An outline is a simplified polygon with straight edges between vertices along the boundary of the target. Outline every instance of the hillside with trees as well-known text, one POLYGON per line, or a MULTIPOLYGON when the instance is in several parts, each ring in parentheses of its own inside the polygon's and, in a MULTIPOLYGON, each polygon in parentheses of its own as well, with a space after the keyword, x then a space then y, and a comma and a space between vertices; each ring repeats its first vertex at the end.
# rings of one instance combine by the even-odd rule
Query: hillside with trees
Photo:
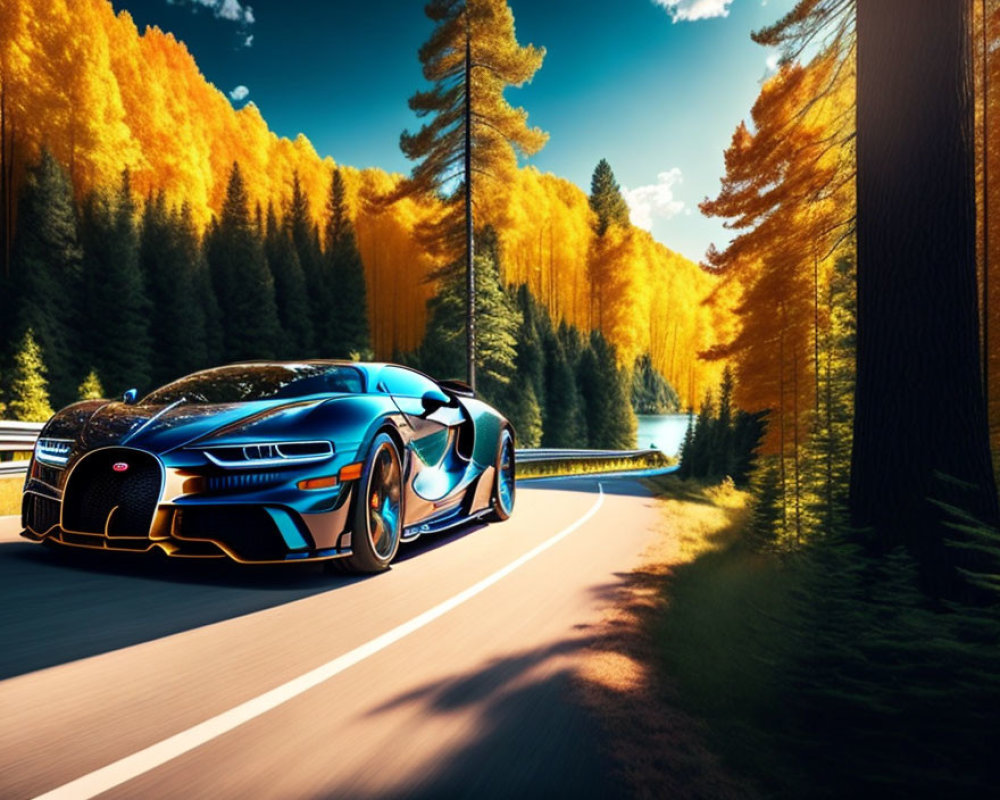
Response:
MULTIPOLYGON (((299 356, 368 353, 386 359, 421 348, 432 306, 452 257, 427 239, 451 206, 433 191, 412 191, 415 178, 353 168, 319 156, 304 135, 291 140, 274 135, 253 103, 235 111, 225 95, 205 80, 184 44, 155 27, 139 32, 127 12, 115 14, 107 0, 34 2, 11 0, 0 8, 0 274, 3 285, 3 364, 11 365, 18 339, 29 326, 35 332, 57 404, 69 399, 91 368, 112 394, 133 383, 143 388, 192 368, 247 354, 299 356), (257 339, 242 339, 230 314, 251 307, 261 316, 257 339), (328 329, 334 300, 367 313, 338 330, 328 329), (52 313, 58 295, 74 299, 71 312, 52 313), (168 363, 149 364, 149 347, 154 340, 168 363), (117 336, 108 336, 110 301, 116 305, 117 336), (333 278, 347 291, 329 293, 333 278)), ((716 382, 722 366, 699 359, 722 312, 699 303, 715 280, 626 221, 606 228, 587 193, 563 179, 514 160, 504 161, 504 181, 477 189, 476 231, 491 226, 504 256, 498 276, 502 287, 526 286, 554 321, 589 335, 595 330, 613 346, 618 366, 628 369, 645 353, 686 405, 696 404, 705 387, 716 382)), ((485 41, 505 5, 483 2, 484 23, 473 32, 485 41)), ((530 135, 516 144, 523 155, 541 143, 530 135)), ((490 90, 477 76, 476 95, 490 90)), ((430 95, 416 94, 413 103, 430 102, 430 95)))

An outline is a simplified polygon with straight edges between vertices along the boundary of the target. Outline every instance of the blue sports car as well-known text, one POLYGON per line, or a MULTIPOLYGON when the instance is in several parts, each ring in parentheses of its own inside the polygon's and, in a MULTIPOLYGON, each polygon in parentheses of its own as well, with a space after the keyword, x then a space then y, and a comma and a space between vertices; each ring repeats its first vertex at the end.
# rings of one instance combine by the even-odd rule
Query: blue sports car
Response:
POLYGON ((46 423, 37 442, 25 484, 22 509, 23 536, 34 541, 94 549, 139 552, 158 550, 171 557, 228 558, 245 564, 327 559, 358 573, 387 570, 402 542, 476 520, 506 520, 513 511, 515 495, 514 431, 507 420, 459 381, 436 381, 415 370, 393 364, 316 360, 297 362, 249 362, 200 371, 163 386, 140 400, 133 389, 120 401, 82 401, 60 411, 46 423))

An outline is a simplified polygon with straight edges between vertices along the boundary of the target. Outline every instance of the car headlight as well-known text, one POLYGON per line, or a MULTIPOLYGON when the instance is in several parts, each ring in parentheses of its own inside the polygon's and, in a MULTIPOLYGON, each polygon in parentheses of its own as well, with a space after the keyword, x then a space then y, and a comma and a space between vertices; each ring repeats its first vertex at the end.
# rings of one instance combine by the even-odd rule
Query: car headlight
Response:
POLYGON ((322 461, 331 458, 334 453, 334 445, 328 441, 296 441, 292 442, 264 442, 241 445, 208 445, 199 448, 212 463, 223 468, 232 469, 289 465, 322 461))
POLYGON ((50 438, 40 438, 35 442, 34 455, 37 462, 58 467, 64 467, 69 459, 73 445, 73 440, 50 438))

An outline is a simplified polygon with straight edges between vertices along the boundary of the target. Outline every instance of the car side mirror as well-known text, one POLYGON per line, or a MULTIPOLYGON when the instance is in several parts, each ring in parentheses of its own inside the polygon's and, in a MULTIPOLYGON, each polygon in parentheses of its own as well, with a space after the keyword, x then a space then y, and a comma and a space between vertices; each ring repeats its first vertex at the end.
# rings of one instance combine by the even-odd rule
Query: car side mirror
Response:
POLYGON ((124 392, 121 401, 128 405, 132 405, 136 404, 139 398, 139 394, 137 388, 131 388, 124 392))
POLYGON ((421 401, 425 414, 431 414, 443 407, 448 405, 450 401, 445 393, 429 391, 422 396, 421 401))

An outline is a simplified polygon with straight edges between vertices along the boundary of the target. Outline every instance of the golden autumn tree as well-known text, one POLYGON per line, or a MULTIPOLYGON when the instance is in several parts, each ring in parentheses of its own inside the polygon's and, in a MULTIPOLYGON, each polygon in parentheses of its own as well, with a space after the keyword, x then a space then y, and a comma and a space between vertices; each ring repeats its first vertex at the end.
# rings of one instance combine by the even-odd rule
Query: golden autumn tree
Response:
POLYGON ((510 178, 517 166, 517 154, 532 155, 544 145, 548 135, 527 125, 527 112, 509 105, 502 94, 508 86, 519 86, 530 80, 544 59, 544 49, 520 46, 515 38, 513 13, 503 0, 430 0, 424 11, 438 25, 419 53, 425 79, 434 87, 411 96, 409 107, 420 117, 434 116, 415 133, 403 132, 399 145, 407 157, 418 162, 406 187, 407 193, 441 193, 447 197, 446 208, 436 227, 435 245, 442 252, 457 254, 460 245, 464 243, 466 282, 466 357, 469 382, 474 386, 476 362, 474 248, 474 188, 480 181, 498 183, 510 178))
POLYGON ((849 50, 833 46, 806 66, 787 63, 765 84, 752 110, 752 126, 740 123, 725 154, 726 173, 719 196, 700 205, 705 214, 726 218, 737 234, 724 250, 709 249, 706 268, 721 277, 708 302, 733 307, 738 322, 731 336, 705 351, 708 359, 732 359, 736 369, 736 404, 751 411, 771 409, 765 452, 778 457, 780 481, 796 536, 801 534, 804 509, 803 452, 820 408, 821 344, 825 342, 831 311, 826 299, 837 256, 850 255, 853 205, 853 153, 849 146, 853 81, 849 50))

